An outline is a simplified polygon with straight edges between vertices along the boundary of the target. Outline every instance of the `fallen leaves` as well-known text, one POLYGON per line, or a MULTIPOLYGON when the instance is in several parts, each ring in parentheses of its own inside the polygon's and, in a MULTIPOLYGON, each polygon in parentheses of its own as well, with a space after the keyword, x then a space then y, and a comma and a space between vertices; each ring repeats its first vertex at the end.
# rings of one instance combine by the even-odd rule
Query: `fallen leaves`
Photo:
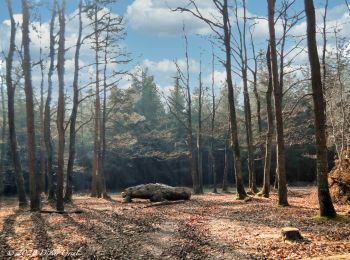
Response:
MULTIPOLYGON (((192 200, 185 203, 170 205, 160 205, 156 207, 147 207, 147 202, 137 200, 131 204, 122 204, 120 196, 114 196, 112 201, 81 196, 75 198, 73 205, 67 205, 67 211, 83 210, 82 214, 40 214, 16 210, 16 203, 11 202, 0 211, 0 259, 7 258, 9 253, 17 253, 17 259, 44 258, 39 254, 49 253, 70 259, 90 258, 107 259, 247 259, 255 258, 265 259, 302 259, 310 257, 323 257, 350 253, 350 218, 346 213, 350 208, 345 205, 338 205, 336 210, 343 215, 336 220, 322 220, 313 218, 318 212, 317 205, 310 199, 311 189, 294 189, 289 198, 292 207, 277 207, 277 196, 273 192, 270 199, 255 197, 247 202, 234 200, 234 194, 194 196, 192 200), (306 241, 289 244, 280 239, 280 229, 287 226, 299 228, 306 241)), ((51 210, 50 206, 45 204, 46 210, 51 210)))

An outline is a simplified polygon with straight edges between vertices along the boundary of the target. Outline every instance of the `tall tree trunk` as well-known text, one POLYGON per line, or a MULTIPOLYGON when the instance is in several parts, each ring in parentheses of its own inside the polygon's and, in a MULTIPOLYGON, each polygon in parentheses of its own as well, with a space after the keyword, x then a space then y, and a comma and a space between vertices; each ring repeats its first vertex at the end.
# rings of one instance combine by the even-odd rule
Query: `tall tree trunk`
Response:
POLYGON ((72 202, 72 194, 73 190, 72 185, 72 177, 76 151, 76 125, 78 109, 79 101, 79 91, 78 87, 79 73, 79 59, 81 43, 82 31, 82 1, 80 0, 79 5, 79 15, 78 13, 79 21, 78 38, 77 38, 75 54, 74 63, 74 71, 73 86, 72 84, 73 90, 73 104, 70 119, 69 152, 68 162, 67 167, 67 172, 66 187, 64 199, 65 202, 72 202))
POLYGON ((304 0, 307 25, 307 36, 309 60, 311 69, 311 74, 314 106, 316 146, 317 160, 317 176, 318 194, 320 209, 320 215, 326 217, 335 217, 336 213, 330 196, 328 185, 328 166, 327 157, 326 134, 325 100, 324 99, 322 86, 321 71, 317 47, 316 36, 316 22, 314 5, 313 0, 304 0))
POLYGON ((262 132, 262 128, 261 109, 261 105, 260 96, 258 90, 258 81, 257 77, 258 69, 258 58, 256 54, 254 41, 253 38, 253 34, 250 30, 251 46, 253 55, 254 69, 250 70, 253 76, 253 91, 256 101, 256 106, 257 122, 258 126, 259 142, 261 142, 260 146, 261 152, 261 156, 264 156, 264 146, 261 140, 263 134, 262 132))
POLYGON ((47 159, 47 177, 48 195, 48 199, 51 200, 55 199, 55 192, 53 176, 53 150, 51 136, 51 110, 52 88, 52 77, 55 65, 54 66, 55 50, 55 45, 54 24, 56 15, 57 1, 58 0, 54 0, 51 13, 50 30, 50 40, 49 53, 50 63, 48 73, 48 85, 47 96, 45 105, 44 118, 44 136, 45 144, 47 159))
POLYGON ((64 122, 65 112, 64 82, 65 44, 65 19, 64 15, 65 5, 65 0, 62 0, 61 3, 58 14, 59 20, 59 38, 58 45, 57 64, 58 86, 58 95, 57 118, 58 144, 58 154, 57 177, 57 183, 56 196, 57 200, 56 207, 58 211, 64 211, 63 193, 64 173, 64 158, 65 136, 64 122))
MULTIPOLYGON (((249 188, 252 193, 256 193, 258 190, 256 184, 256 179, 254 163, 254 157, 253 138, 251 118, 251 110, 249 93, 248 88, 248 79, 247 74, 248 66, 247 62, 246 31, 246 4, 245 0, 242 1, 243 7, 243 14, 244 12, 243 21, 243 30, 242 33, 237 19, 237 26, 239 30, 239 34, 241 39, 240 41, 241 45, 240 47, 241 69, 243 84, 244 109, 245 121, 246 136, 248 152, 248 162, 249 184, 249 188)), ((238 11, 235 12, 238 14, 238 11)))
MULTIPOLYGON (((45 192, 46 183, 45 179, 46 173, 46 163, 45 148, 44 131, 45 133, 44 120, 44 65, 42 59, 42 49, 40 45, 40 71, 41 75, 40 90, 40 104, 39 108, 40 124, 40 179, 41 177, 40 185, 40 189, 41 193, 45 192)), ((40 21, 40 25, 41 27, 41 23, 40 21)))
POLYGON ((95 74, 95 106, 94 117, 95 115, 94 122, 95 122, 94 127, 94 145, 93 168, 92 176, 91 197, 101 197, 101 191, 99 183, 99 174, 101 158, 101 143, 100 136, 101 138, 100 132, 101 128, 100 125, 101 121, 100 112, 101 108, 100 101, 99 73, 99 57, 98 53, 100 48, 99 43, 98 22, 97 11, 98 13, 97 3, 95 3, 94 10, 94 26, 95 62, 96 69, 95 74))
POLYGON ((30 187, 30 207, 31 211, 40 211, 41 205, 39 183, 41 181, 40 174, 37 174, 36 167, 36 153, 35 130, 35 119, 34 112, 33 93, 31 73, 30 46, 29 48, 30 41, 29 34, 29 8, 27 0, 22 0, 22 17, 23 15, 22 31, 23 60, 22 65, 24 76, 24 85, 26 100, 27 128, 27 139, 28 159, 30 187))
POLYGON ((266 103, 268 127, 266 135, 265 149, 264 172, 263 183, 263 187, 261 192, 262 196, 266 197, 267 198, 269 197, 270 187, 270 177, 271 159, 272 147, 272 143, 274 124, 273 118, 272 97, 273 85, 272 80, 271 61, 270 52, 270 48, 269 46, 266 54, 266 58, 269 78, 268 83, 268 88, 266 94, 266 103))
MULTIPOLYGON (((184 76, 183 80, 185 84, 185 91, 187 96, 186 100, 187 132, 187 143, 189 155, 190 163, 190 171, 192 179, 193 190, 194 194, 199 194, 200 192, 199 177, 198 173, 196 157, 194 140, 193 136, 192 115, 192 101, 190 83, 189 65, 188 46, 188 40, 186 34, 184 32, 185 46, 186 68, 186 73, 179 73, 184 76)), ((178 70, 179 71, 181 70, 177 64, 178 70)))
MULTIPOLYGON (((100 183, 102 195, 102 197, 106 199, 110 198, 107 193, 107 191, 104 171, 105 171, 104 167, 105 163, 105 158, 107 146, 106 141, 106 134, 107 112, 107 73, 108 55, 107 57, 108 51, 108 46, 110 42, 109 33, 108 29, 106 33, 104 56, 104 60, 103 81, 104 86, 103 89, 103 110, 101 126, 101 135, 102 145, 101 152, 100 175, 100 183)), ((111 20, 109 16, 107 27, 108 26, 109 27, 111 20)))
POLYGON ((282 90, 280 86, 278 70, 277 52, 276 48, 275 25, 274 17, 275 11, 275 0, 268 0, 268 19, 270 39, 271 57, 271 62, 273 78, 273 84, 274 96, 275 108, 277 143, 277 159, 278 181, 278 204, 281 206, 288 206, 287 191, 286 175, 285 170, 285 158, 284 135, 283 125, 282 102, 282 90))
POLYGON ((197 154, 198 160, 197 159, 198 167, 197 165, 199 180, 199 193, 203 194, 203 160, 202 141, 202 90, 202 80, 201 61, 200 63, 199 83, 199 94, 198 98, 199 103, 198 110, 198 124, 197 143, 197 148, 198 156, 197 154))
POLYGON ((7 121, 5 105, 5 99, 4 86, 3 77, 1 77, 1 98, 2 118, 1 139, 0 161, 0 206, 1 208, 2 198, 4 194, 4 180, 5 160, 5 156, 7 143, 6 138, 6 131, 7 121))
POLYGON ((12 1, 7 0, 8 11, 10 16, 11 25, 11 29, 10 42, 8 54, 6 58, 6 76, 7 94, 8 98, 7 102, 8 108, 8 116, 9 136, 11 155, 13 167, 15 175, 16 184, 19 203, 19 207, 24 207, 28 205, 27 200, 25 192, 23 175, 22 174, 22 170, 19 152, 18 151, 18 147, 16 134, 15 117, 14 99, 15 93, 15 87, 13 84, 12 75, 13 61, 13 57, 15 49, 15 45, 16 27, 15 21, 13 17, 12 5, 12 1))
POLYGON ((212 57, 212 82, 211 86, 212 102, 212 106, 211 127, 210 148, 210 161, 211 161, 210 165, 213 178, 213 192, 217 194, 217 175, 215 162, 214 147, 214 136, 215 124, 216 114, 215 85, 215 74, 214 76, 215 71, 215 67, 214 61, 215 63, 215 57, 214 52, 213 50, 212 57))
POLYGON ((230 118, 231 138, 234 152, 236 185, 238 197, 240 199, 244 199, 247 195, 244 188, 241 167, 241 160, 240 149, 238 139, 238 135, 236 113, 234 99, 234 95, 232 78, 231 63, 231 34, 229 21, 228 8, 227 0, 224 0, 223 9, 223 14, 224 36, 224 40, 226 55, 226 61, 225 65, 227 81, 229 106, 230 118))

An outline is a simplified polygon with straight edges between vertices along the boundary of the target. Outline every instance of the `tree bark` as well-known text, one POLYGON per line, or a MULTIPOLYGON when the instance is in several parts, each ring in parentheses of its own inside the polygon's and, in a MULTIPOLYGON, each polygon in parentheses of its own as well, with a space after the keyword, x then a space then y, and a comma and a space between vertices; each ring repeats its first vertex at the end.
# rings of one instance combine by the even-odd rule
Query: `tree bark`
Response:
POLYGON ((203 194, 203 159, 202 140, 202 91, 202 81, 201 76, 202 78, 202 72, 200 67, 199 82, 199 95, 198 99, 199 103, 198 110, 198 124, 197 143, 197 148, 198 156, 197 154, 198 159, 197 161, 198 165, 197 167, 198 171, 199 183, 199 193, 203 194))
POLYGON ((216 106, 215 85, 215 74, 214 76, 215 71, 215 67, 214 61, 215 63, 215 57, 214 52, 213 50, 212 57, 212 82, 211 86, 212 102, 212 106, 211 127, 210 148, 210 161, 211 161, 210 165, 213 178, 213 192, 217 194, 217 175, 215 162, 214 147, 214 132, 215 128, 216 110, 216 106))
POLYGON ((268 88, 266 94, 266 103, 268 127, 266 135, 265 149, 264 172, 263 183, 263 187, 261 193, 261 195, 267 198, 269 197, 270 187, 270 175, 271 161, 272 145, 272 141, 274 125, 273 117, 272 98, 273 85, 272 80, 271 62, 270 51, 270 46, 269 46, 266 54, 266 58, 269 78, 268 83, 268 88))
POLYGON ((57 118, 58 144, 58 157, 57 174, 56 203, 56 207, 57 211, 64 211, 63 193, 64 171, 64 158, 65 136, 64 120, 65 114, 65 107, 64 86, 64 82, 65 44, 65 19, 64 15, 65 5, 65 0, 62 0, 61 3, 58 14, 59 20, 59 38, 58 45, 57 64, 58 86, 58 95, 57 118))
MULTIPOLYGON (((223 182, 222 187, 222 192, 228 192, 228 180, 229 162, 229 151, 228 144, 225 144, 225 148, 224 161, 225 159, 224 166, 223 182)), ((225 142, 228 143, 228 142, 229 141, 225 142)))
MULTIPOLYGON (((44 120, 44 66, 42 58, 42 48, 40 45, 40 71, 41 75, 40 90, 40 104, 39 108, 40 124, 40 179, 41 177, 40 186, 40 191, 41 193, 45 192, 46 183, 45 179, 46 173, 46 163, 45 148, 44 131, 45 133, 44 120)), ((41 23, 40 21, 40 25, 41 27, 41 23)))
POLYGON ((2 198, 4 194, 4 180, 5 160, 5 156, 7 143, 6 138, 6 134, 7 120, 5 106, 5 99, 4 86, 3 77, 1 77, 1 99, 2 117, 1 138, 0 162, 0 206, 1 208, 2 198))
POLYGON ((246 192, 244 188, 241 167, 241 160, 240 149, 238 139, 238 135, 236 113, 234 99, 234 95, 232 78, 231 63, 231 33, 229 20, 228 9, 228 5, 227 0, 224 0, 222 12, 223 11, 224 40, 226 55, 226 61, 225 65, 226 73, 226 78, 228 90, 228 94, 229 108, 230 118, 231 138, 233 146, 234 153, 236 186, 237 190, 238 198, 243 199, 247 196, 246 192))
MULTIPOLYGON (((105 159, 107 146, 106 141, 106 135, 107 113, 107 67, 108 61, 107 57, 108 51, 108 46, 110 43, 109 29, 106 33, 104 56, 104 60, 103 81, 103 109, 101 127, 101 141, 102 139, 101 155, 100 171, 99 172, 100 176, 99 180, 101 189, 102 197, 106 199, 110 198, 110 197, 107 193, 106 183, 104 171, 105 171, 105 159)), ((108 28, 110 25, 111 19, 109 16, 108 21, 108 28)))
MULTIPOLYGON (((248 88, 248 79, 247 74, 248 66, 247 62, 246 37, 246 5, 245 0, 242 1, 243 7, 243 31, 241 31, 240 26, 238 20, 238 12, 236 7, 237 25, 240 37, 240 50, 241 68, 241 72, 243 83, 244 110, 245 120, 246 138, 248 150, 248 166, 249 184, 249 188, 252 193, 256 193, 258 190, 256 186, 256 179, 254 163, 254 155, 253 138, 251 118, 251 110, 249 93, 248 88)), ((236 6, 237 8, 237 1, 236 6)))
POLYGON ((22 31, 23 60, 22 65, 24 76, 24 85, 26 100, 27 129, 27 139, 28 159, 30 187, 30 207, 31 211, 40 211, 41 206, 39 182, 40 182, 40 174, 37 174, 36 167, 36 153, 35 130, 35 119, 34 112, 33 93, 31 73, 30 45, 29 30, 29 8, 27 0, 22 0, 22 17, 23 15, 22 31))
POLYGON ((51 200, 55 199, 55 192, 53 176, 53 150, 51 136, 51 110, 52 88, 52 77, 55 65, 54 66, 55 52, 55 45, 54 24, 56 15, 57 1, 58 0, 54 0, 51 13, 50 30, 50 40, 49 53, 50 63, 48 73, 48 85, 47 96, 45 105, 44 118, 44 135, 45 145, 47 157, 47 175, 48 195, 48 199, 51 200))
POLYGON ((70 124, 69 147, 69 154, 67 168, 67 172, 66 187, 64 199, 65 202, 71 202, 72 200, 73 187, 72 186, 72 177, 75 158, 76 150, 76 125, 78 109, 79 101, 79 91, 78 87, 79 73, 79 60, 81 43, 82 33, 82 1, 80 0, 79 5, 79 12, 78 16, 79 21, 78 36, 77 40, 74 61, 74 75, 72 87, 73 87, 73 103, 72 110, 70 118, 70 124))
POLYGON ((316 22, 314 5, 313 0, 304 0, 307 25, 307 33, 308 51, 311 73, 313 95, 315 122, 316 149, 317 157, 317 176, 318 196, 320 208, 320 215, 326 217, 335 217, 336 213, 330 196, 328 185, 328 166, 327 157, 326 134, 325 100, 324 99, 322 86, 321 71, 317 47, 316 36, 316 22))
POLYGON ((13 167, 15 175, 16 184, 19 203, 19 207, 24 207, 28 205, 24 186, 24 182, 19 152, 18 151, 18 147, 16 134, 15 117, 14 99, 15 93, 15 87, 13 84, 12 74, 13 62, 13 57, 15 49, 15 44, 16 26, 15 21, 13 17, 12 4, 12 0, 7 0, 8 11, 10 16, 11 26, 10 42, 9 51, 6 60, 6 76, 7 94, 8 98, 7 102, 8 110, 8 118, 9 136, 11 155, 13 167))
POLYGON ((283 125, 282 102, 282 91, 279 80, 278 66, 276 45, 275 28, 275 21, 274 17, 275 11, 275 0, 268 0, 268 19, 270 39, 271 57, 271 61, 273 80, 274 100, 275 104, 275 108, 277 148, 277 159, 278 181, 278 204, 281 206, 288 206, 287 191, 286 177, 285 168, 285 158, 284 135, 283 125))
POLYGON ((94 148, 92 176, 91 197, 101 197, 101 190, 99 186, 99 173, 101 158, 101 143, 100 136, 101 138, 100 132, 101 128, 100 125, 101 121, 100 112, 101 108, 100 101, 100 95, 99 72, 99 57, 98 53, 100 48, 99 43, 98 22, 97 11, 98 13, 97 3, 95 3, 94 10, 94 26, 95 62, 95 69, 96 67, 95 76, 95 106, 94 117, 95 115, 94 122, 94 148))

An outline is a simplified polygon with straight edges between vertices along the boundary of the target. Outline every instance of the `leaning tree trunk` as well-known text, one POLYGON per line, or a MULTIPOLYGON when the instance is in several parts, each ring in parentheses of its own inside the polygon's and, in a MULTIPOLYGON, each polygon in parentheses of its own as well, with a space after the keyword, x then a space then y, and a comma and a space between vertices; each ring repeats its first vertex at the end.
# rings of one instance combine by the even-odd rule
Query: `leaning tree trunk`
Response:
POLYGON ((64 14, 65 2, 66 1, 62 0, 61 5, 59 12, 59 28, 60 26, 59 35, 57 62, 58 86, 58 95, 57 118, 58 144, 58 157, 57 176, 57 180, 56 199, 57 197, 56 205, 57 211, 64 211, 63 193, 64 173, 64 158, 65 136, 64 122, 65 112, 64 84, 64 81, 65 45, 65 19, 64 14))
POLYGON ((273 119, 272 96, 272 90, 273 92, 272 79, 271 63, 270 52, 270 48, 269 46, 266 54, 266 58, 269 78, 268 83, 268 88, 266 94, 266 103, 268 127, 266 135, 265 149, 264 172, 263 182, 263 186, 262 190, 260 194, 265 197, 267 198, 269 197, 270 187, 270 173, 271 163, 272 143, 274 123, 273 119))
POLYGON ((22 170, 16 135, 15 118, 14 98, 15 94, 15 87, 13 84, 12 76, 13 60, 13 56, 15 49, 15 44, 16 26, 15 21, 13 17, 12 4, 10 0, 8 0, 7 4, 10 17, 11 25, 10 43, 8 55, 6 59, 6 76, 7 94, 8 98, 7 102, 8 108, 8 116, 9 136, 11 155, 15 176, 17 191, 19 202, 19 206, 23 207, 27 205, 27 200, 25 192, 23 175, 22 174, 22 170))
POLYGON ((72 184, 72 177, 76 151, 76 125, 78 109, 79 101, 79 91, 78 87, 79 73, 79 59, 81 43, 82 31, 82 1, 80 0, 79 7, 79 23, 78 36, 76 44, 75 56, 74 61, 75 62, 74 67, 73 90, 73 103, 72 110, 70 118, 70 124, 69 147, 69 155, 68 159, 67 170, 66 189, 64 199, 65 202, 72 202, 72 191, 73 193, 72 184))
POLYGON ((327 217, 335 217, 336 213, 330 196, 328 185, 328 166, 327 157, 326 134, 325 102, 323 92, 322 86, 321 71, 317 47, 316 36, 316 21, 313 0, 304 0, 307 25, 307 36, 309 60, 311 69, 311 73, 313 96, 314 107, 316 138, 317 168, 317 174, 318 194, 320 209, 320 215, 327 217))
POLYGON ((24 75, 24 85, 26 100, 27 129, 27 139, 28 159, 30 187, 30 207, 31 211, 39 211, 41 207, 40 192, 39 185, 40 179, 40 175, 37 174, 36 167, 36 153, 35 130, 35 117, 34 112, 33 91, 31 73, 30 46, 29 48, 30 41, 29 34, 29 8, 27 0, 22 0, 22 14, 23 18, 22 29, 22 35, 23 57, 22 67, 24 75))
POLYGON ((54 0, 52 8, 50 26, 50 40, 49 53, 50 63, 48 71, 48 85, 47 96, 45 105, 44 118, 44 136, 45 144, 47 159, 47 177, 48 195, 48 199, 51 200, 55 199, 55 192, 53 176, 53 150, 51 138, 51 110, 52 88, 52 77, 55 65, 54 66, 55 48, 55 44, 54 25, 56 14, 56 10, 57 2, 58 1, 54 0))
POLYGON ((229 21, 228 9, 227 0, 224 0, 223 11, 224 38, 225 49, 226 53, 226 62, 225 66, 226 72, 228 92, 228 96, 230 119, 231 137, 234 153, 236 186, 237 190, 238 198, 243 199, 247 196, 246 192, 244 188, 241 167, 241 160, 240 149, 238 139, 238 134, 236 114, 234 99, 234 95, 232 78, 231 63, 231 35, 229 21))
POLYGON ((268 19, 270 39, 271 57, 271 61, 273 80, 274 99, 275 105, 276 131, 277 145, 277 159, 278 181, 278 204, 282 206, 288 206, 287 192, 287 188, 285 168, 285 158, 284 135, 283 124, 282 101, 282 90, 279 83, 276 43, 275 30, 275 0, 268 0, 268 19))

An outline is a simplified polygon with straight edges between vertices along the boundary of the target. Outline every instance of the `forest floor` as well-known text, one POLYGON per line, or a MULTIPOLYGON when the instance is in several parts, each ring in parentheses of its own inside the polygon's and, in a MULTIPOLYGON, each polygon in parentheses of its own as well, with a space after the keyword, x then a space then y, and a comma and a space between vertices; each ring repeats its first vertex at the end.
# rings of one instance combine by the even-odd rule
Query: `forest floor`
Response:
MULTIPOLYGON (((316 196, 311 188, 290 189, 289 197, 290 207, 277 207, 277 193, 273 192, 270 199, 255 197, 249 201, 241 201, 235 200, 234 194, 210 194, 195 196, 189 201, 177 204, 145 207, 151 203, 141 200, 136 200, 132 203, 123 204, 120 195, 113 195, 111 200, 98 199, 75 195, 73 204, 66 207, 67 214, 32 213, 27 210, 17 210, 15 199, 7 199, 0 210, 0 259, 201 259, 331 259, 350 259, 350 206, 335 206, 340 216, 333 221, 317 217, 318 211, 316 196), (292 243, 284 242, 280 236, 281 228, 289 226, 299 228, 305 240, 292 243), (71 213, 78 208, 82 213, 71 213)), ((52 210, 49 204, 45 203, 44 209, 52 210)))

